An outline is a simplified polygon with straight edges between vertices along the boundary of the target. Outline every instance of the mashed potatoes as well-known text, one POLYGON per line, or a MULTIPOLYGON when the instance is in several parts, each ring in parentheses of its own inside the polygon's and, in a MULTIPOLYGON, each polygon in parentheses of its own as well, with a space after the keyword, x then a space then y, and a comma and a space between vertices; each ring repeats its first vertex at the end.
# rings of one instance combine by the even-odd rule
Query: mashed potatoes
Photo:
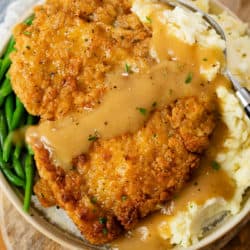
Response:
MULTIPOLYGON (((159 22, 163 24, 165 28, 162 32, 172 35, 189 45, 193 46, 197 44, 204 48, 214 49, 220 51, 224 50, 226 45, 224 40, 222 40, 220 36, 214 30, 209 28, 208 24, 202 18, 201 14, 192 12, 179 7, 176 7, 174 10, 168 9, 165 6, 158 2, 146 0, 135 0, 132 9, 133 12, 137 14, 137 15, 143 23, 154 22, 157 17, 159 22)), ((208 67, 206 63, 201 61, 200 72, 204 77, 204 79, 210 81, 214 80, 221 68, 221 63, 218 61, 212 62, 208 67)), ((208 9, 208 1, 196 1, 198 6, 202 7, 203 11, 208 9)), ((156 50, 152 45, 151 51, 151 55, 158 61, 160 61, 157 54, 156 50)), ((175 57, 174 51, 168 51, 167 53, 175 57)))
MULTIPOLYGON (((184 211, 180 211, 174 216, 160 223, 158 228, 160 236, 164 239, 169 239, 171 243, 186 247, 195 243, 201 238, 211 229, 209 224, 214 220, 238 213, 241 208, 242 196, 250 184, 250 169, 249 165, 250 145, 250 123, 246 116, 233 91, 220 86, 217 90, 221 111, 222 119, 229 130, 221 150, 216 152, 211 152, 215 149, 210 148, 211 153, 216 156, 216 160, 224 170, 236 184, 236 190, 232 199, 227 201, 221 197, 214 197, 207 200, 202 206, 191 200, 184 211)), ((250 39, 247 33, 247 25, 241 22, 224 11, 219 15, 214 17, 221 25, 227 34, 229 55, 229 66, 232 71, 244 85, 250 87, 250 39)), ((166 23, 169 32, 175 34, 175 36, 189 44, 199 43, 203 46, 209 47, 214 46, 223 49, 225 45, 213 30, 208 31, 201 17, 197 14, 192 14, 177 7, 175 10, 168 10, 162 11, 161 20, 166 23)), ((141 0, 136 0, 132 9, 138 16, 142 22, 147 22, 147 16, 150 16, 153 11, 160 9, 160 5, 155 1, 141 0)), ((201 68, 200 72, 209 80, 213 79, 220 69, 220 65, 218 63, 216 67, 208 68, 201 68)), ((192 1, 203 10, 208 12, 209 9, 207 0, 192 1)))

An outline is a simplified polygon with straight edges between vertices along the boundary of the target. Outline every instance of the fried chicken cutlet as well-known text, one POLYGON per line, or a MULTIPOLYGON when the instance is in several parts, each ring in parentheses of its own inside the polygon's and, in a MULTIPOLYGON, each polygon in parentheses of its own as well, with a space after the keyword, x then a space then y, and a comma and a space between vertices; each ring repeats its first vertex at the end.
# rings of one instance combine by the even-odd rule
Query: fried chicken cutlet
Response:
POLYGON ((16 42, 16 52, 12 53, 12 65, 10 71, 13 90, 22 101, 29 113, 47 119, 54 120, 64 116, 72 111, 80 111, 92 108, 99 104, 108 87, 104 82, 105 74, 121 63, 125 67, 124 59, 135 63, 141 67, 152 59, 149 55, 149 46, 151 31, 143 26, 136 15, 132 14, 127 0, 90 0, 78 1, 66 0, 62 1, 54 0, 48 0, 47 4, 35 8, 35 18, 32 25, 19 24, 14 30, 14 35, 16 42))
POLYGON ((64 208, 83 234, 91 243, 98 244, 108 242, 114 239, 124 230, 132 229, 140 219, 157 210, 159 204, 163 204, 171 198, 173 194, 179 190, 188 179, 192 171, 198 167, 201 154, 209 145, 209 138, 215 126, 215 115, 209 106, 195 98, 186 98, 179 100, 162 110, 158 110, 153 113, 143 128, 134 134, 128 134, 108 140, 99 139, 93 143, 88 153, 81 155, 74 160, 74 167, 69 171, 65 171, 59 166, 54 166, 48 151, 41 145, 34 144, 35 158, 40 176, 47 182, 53 193, 58 205, 64 208))

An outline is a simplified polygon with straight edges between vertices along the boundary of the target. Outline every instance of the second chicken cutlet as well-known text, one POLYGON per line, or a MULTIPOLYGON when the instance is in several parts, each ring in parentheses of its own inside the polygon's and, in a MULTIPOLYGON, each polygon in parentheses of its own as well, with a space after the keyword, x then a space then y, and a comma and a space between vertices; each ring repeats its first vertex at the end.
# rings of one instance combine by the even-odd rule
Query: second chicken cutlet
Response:
MULTIPOLYGON (((59 166, 55 166, 50 158, 49 152, 41 145, 34 143, 35 158, 40 175, 47 183, 53 194, 58 205, 64 208, 83 234, 91 243, 98 244, 108 242, 116 238, 122 231, 132 229, 140 219, 157 210, 160 204, 163 204, 171 198, 173 194, 181 189, 193 170, 198 167, 202 152, 209 146, 209 138, 215 127, 215 114, 209 104, 194 98, 186 98, 179 100, 164 108, 153 113, 143 128, 134 134, 128 134, 108 140, 99 139, 92 144, 89 152, 74 159, 74 167, 70 170, 66 171, 59 166)), ((38 197, 42 195, 36 192, 38 197)))

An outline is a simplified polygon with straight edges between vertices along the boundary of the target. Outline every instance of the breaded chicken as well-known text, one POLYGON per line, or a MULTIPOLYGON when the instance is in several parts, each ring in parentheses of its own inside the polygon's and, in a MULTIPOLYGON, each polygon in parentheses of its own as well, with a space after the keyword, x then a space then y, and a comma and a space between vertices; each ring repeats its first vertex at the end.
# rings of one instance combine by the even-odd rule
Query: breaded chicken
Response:
POLYGON ((35 184, 33 188, 36 195, 40 202, 43 207, 49 207, 54 206, 56 205, 56 201, 52 191, 50 187, 45 179, 39 179, 35 184))
POLYGON ((98 244, 108 242, 116 238, 122 231, 132 229, 140 219, 157 210, 159 204, 163 204, 171 198, 173 194, 181 189, 193 170, 198 167, 202 152, 209 146, 209 138, 215 127, 215 113, 206 102, 191 97, 178 100, 169 106, 162 109, 153 111, 142 129, 133 134, 128 134, 107 140, 99 139, 92 144, 88 153, 73 159, 73 169, 66 171, 59 166, 55 166, 49 156, 49 152, 41 145, 34 142, 33 146, 36 161, 40 176, 47 182, 53 193, 58 205, 64 208, 83 234, 91 243, 98 244))
POLYGON ((104 94, 109 87, 104 82, 105 74, 121 63, 125 70, 126 61, 132 65, 135 61, 138 68, 142 68, 152 59, 149 55, 149 46, 151 31, 142 25, 136 15, 132 14, 127 0, 89 0, 79 1, 65 0, 61 1, 55 0, 49 0, 47 3, 35 9, 35 18, 32 25, 19 24, 14 30, 14 35, 16 42, 16 51, 10 56, 13 62, 10 71, 11 80, 14 91, 24 104, 29 113, 47 119, 54 120, 64 116, 72 111, 80 111, 92 108, 99 104, 104 94))

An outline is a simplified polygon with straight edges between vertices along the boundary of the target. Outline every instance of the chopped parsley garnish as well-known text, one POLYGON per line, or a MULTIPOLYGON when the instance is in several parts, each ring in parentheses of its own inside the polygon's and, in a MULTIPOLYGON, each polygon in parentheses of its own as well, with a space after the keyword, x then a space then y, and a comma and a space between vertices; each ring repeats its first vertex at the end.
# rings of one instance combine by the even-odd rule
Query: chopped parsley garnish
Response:
POLYGON ((155 108, 157 106, 157 102, 155 102, 152 104, 152 108, 155 108))
POLYGON ((138 108, 140 107, 136 108, 142 115, 146 115, 147 114, 147 110, 144 108, 140 108, 142 107, 138 108))
POLYGON ((221 167, 218 162, 214 161, 211 162, 211 167, 215 170, 219 170, 221 167))
POLYGON ((99 223, 102 224, 106 224, 107 220, 108 219, 104 217, 100 217, 102 218, 99 218, 99 223))
POLYGON ((152 23, 152 19, 150 17, 146 16, 146 20, 151 24, 152 23))
POLYGON ((108 233, 108 229, 107 228, 103 228, 102 233, 103 231, 103 235, 107 235, 108 233))
POLYGON ((194 206, 192 203, 189 203, 189 207, 192 209, 194 206))
POLYGON ((24 31, 23 34, 29 36, 31 35, 31 32, 27 31, 24 31))
POLYGON ((126 201, 127 200, 127 196, 125 195, 124 195, 121 197, 122 201, 126 201))
POLYGON ((131 74, 131 66, 130 65, 126 63, 125 66, 125 72, 129 74, 130 72, 131 74))
POLYGON ((192 82, 193 77, 193 73, 191 72, 189 72, 185 80, 185 83, 188 84, 192 82))
POLYGON ((94 135, 89 135, 88 140, 89 141, 96 141, 99 137, 96 131, 94 135))
POLYGON ((32 25, 33 21, 35 17, 33 14, 32 16, 31 16, 27 19, 24 21, 24 24, 28 25, 28 26, 32 25))
POLYGON ((97 198, 96 197, 92 197, 91 199, 91 203, 96 204, 97 202, 97 198))
POLYGON ((178 196, 176 193, 173 197, 174 201, 175 200, 179 197, 178 196))

